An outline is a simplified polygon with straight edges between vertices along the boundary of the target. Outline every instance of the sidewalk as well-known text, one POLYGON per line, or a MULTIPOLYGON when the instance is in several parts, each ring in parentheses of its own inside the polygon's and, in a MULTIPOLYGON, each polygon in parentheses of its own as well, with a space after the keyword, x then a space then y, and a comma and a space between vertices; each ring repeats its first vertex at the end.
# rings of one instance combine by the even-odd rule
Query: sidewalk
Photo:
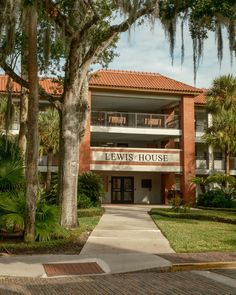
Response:
POLYGON ((44 255, 20 256, 0 257, 0 275, 6 276, 10 275, 14 276, 47 277, 42 264, 57 263, 75 263, 94 262, 98 264, 103 271, 107 274, 130 272, 154 268, 158 268, 164 270, 169 269, 171 263, 167 260, 157 255, 161 253, 174 253, 167 240, 153 222, 147 212, 150 208, 147 206, 106 206, 106 211, 99 223, 88 239, 84 247, 79 255, 44 255))
POLYGON ((105 214, 102 217, 99 223, 88 239, 79 256, 84 259, 88 258, 93 259, 97 258, 103 261, 106 265, 106 273, 120 273, 153 268, 160 268, 164 269, 170 267, 171 263, 167 260, 156 255, 163 253, 174 253, 167 240, 156 226, 148 214, 149 207, 145 206, 129 206, 107 205, 105 214))
MULTIPOLYGON (((191 264, 194 270, 194 265, 198 266, 204 264, 204 269, 214 261, 214 266, 222 266, 219 262, 228 262, 229 266, 236 267, 236 252, 221 253, 217 252, 207 253, 174 253, 167 240, 158 229, 152 221, 147 213, 149 206, 111 206, 106 206, 106 212, 102 217, 99 223, 88 239, 84 247, 79 255, 43 255, 21 256, 14 256, 0 257, 0 276, 37 277, 48 277, 42 264, 57 264, 56 268, 65 262, 66 266, 76 267, 72 264, 81 265, 87 263, 95 264, 102 270, 104 274, 111 274, 142 271, 153 269, 157 271, 170 271, 181 270, 181 265, 191 264)), ((92 272, 89 274, 96 274, 92 272)))

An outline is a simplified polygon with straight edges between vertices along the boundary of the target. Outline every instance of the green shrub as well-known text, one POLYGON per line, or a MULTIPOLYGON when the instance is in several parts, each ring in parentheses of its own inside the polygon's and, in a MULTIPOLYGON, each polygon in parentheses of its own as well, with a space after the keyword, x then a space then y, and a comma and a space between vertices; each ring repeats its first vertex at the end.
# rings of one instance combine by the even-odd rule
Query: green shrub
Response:
POLYGON ((232 200, 228 198, 226 198, 224 193, 222 190, 218 189, 213 189, 215 190, 211 190, 204 194, 201 194, 198 196, 197 203, 198 206, 208 207, 223 208, 231 208, 232 206, 232 200))
POLYGON ((46 202, 48 204, 56 205, 58 202, 58 174, 52 174, 51 185, 49 190, 48 191, 44 191, 42 196, 43 198, 46 202))
POLYGON ((208 214, 205 212, 200 211, 202 210, 193 210, 195 211, 190 210, 189 212, 174 212, 173 210, 169 209, 160 209, 154 208, 148 213, 151 215, 158 215, 166 217, 175 218, 185 219, 200 220, 219 222, 232 224, 236 224, 236 220, 234 216, 227 215, 218 214, 213 212, 208 214))
POLYGON ((0 160, 5 159, 10 160, 14 162, 19 162, 23 163, 23 161, 21 153, 16 140, 13 138, 7 139, 5 135, 0 135, 0 160))
POLYGON ((91 203, 95 206, 99 206, 101 204, 101 200, 104 194, 104 190, 103 179, 98 175, 92 172, 86 172, 80 175, 79 174, 78 183, 78 196, 83 195, 90 199, 91 203))
POLYGON ((36 240, 41 241, 47 241, 51 239, 52 238, 61 238, 69 236, 69 235, 68 231, 63 228, 59 225, 59 212, 58 207, 57 207, 53 205, 49 205, 44 202, 39 202, 37 205, 36 215, 35 230, 35 236, 36 240))
POLYGON ((78 196, 78 208, 89 208, 93 207, 93 203, 89 197, 88 197, 83 193, 79 193, 78 196))
MULTIPOLYGON (((25 219, 26 205, 26 201, 25 192, 19 191, 15 193, 0 193, 0 210, 1 214, 0 219, 0 230, 9 233, 20 232, 24 232, 25 225, 24 221, 25 219)), ((40 200, 37 203, 35 228, 36 226, 36 240, 43 241, 49 240, 56 237, 56 238, 63 237, 67 235, 67 231, 59 225, 59 215, 58 208, 55 206, 46 204, 44 201, 40 200)))
POLYGON ((0 159, 0 192, 14 191, 20 189, 21 189, 25 186, 24 169, 22 163, 19 161, 14 161, 10 159, 6 158, 7 159, 0 159))
POLYGON ((172 210, 177 211, 179 210, 182 203, 182 198, 178 197, 180 196, 174 196, 176 197, 172 197, 169 201, 169 203, 172 207, 172 210))

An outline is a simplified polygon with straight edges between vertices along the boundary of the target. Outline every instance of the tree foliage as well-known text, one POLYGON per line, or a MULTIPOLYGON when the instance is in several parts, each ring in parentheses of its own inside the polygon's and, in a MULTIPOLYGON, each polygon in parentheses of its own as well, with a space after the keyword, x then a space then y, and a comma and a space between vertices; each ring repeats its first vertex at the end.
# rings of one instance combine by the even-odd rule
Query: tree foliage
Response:
POLYGON ((225 156, 225 170, 228 175, 229 173, 229 164, 230 158, 236 151, 236 115, 235 117, 236 109, 236 78, 231 75, 226 76, 222 76, 215 79, 212 86, 209 90, 207 94, 207 106, 208 112, 212 114, 212 125, 208 127, 204 136, 204 139, 207 144, 211 144, 212 146, 220 149, 224 152, 225 156))
MULTIPOLYGON (((114 46, 121 33, 130 30, 131 26, 136 23, 141 24, 145 21, 153 25, 155 20, 159 20, 167 34, 170 46, 170 53, 173 60, 177 23, 181 22, 182 34, 182 62, 184 58, 184 44, 183 31, 187 22, 193 43, 194 80, 196 80, 196 72, 203 53, 204 41, 208 36, 208 31, 212 31, 216 34, 219 62, 222 58, 223 40, 222 28, 226 28, 228 32, 229 46, 232 57, 236 50, 235 41, 235 30, 236 10, 235 1, 229 0, 218 1, 208 0, 134 0, 99 0, 95 1, 85 0, 41 0, 38 7, 39 21, 38 30, 39 36, 38 41, 44 46, 38 46, 38 63, 43 71, 51 70, 58 71, 58 66, 62 71, 62 81, 63 89, 62 94, 56 101, 39 86, 39 92, 42 97, 50 100, 60 110, 61 144, 60 189, 60 199, 62 203, 61 223, 67 227, 77 226, 77 214, 76 207, 78 164, 78 148, 80 141, 81 125, 84 126, 86 121, 86 113, 88 112, 87 75, 91 65, 101 59, 109 61, 114 54, 105 54, 106 50, 114 46), (65 64, 60 68, 62 59, 65 64)), ((24 0, 20 1, 2 0, 3 8, 0 13, 3 21, 0 26, 0 65, 13 79, 24 87, 29 88, 29 83, 21 78, 13 69, 9 61, 10 57, 18 52, 22 44, 20 18, 25 5, 33 4, 35 0, 24 0), (6 15, 10 15, 9 19, 6 15)))

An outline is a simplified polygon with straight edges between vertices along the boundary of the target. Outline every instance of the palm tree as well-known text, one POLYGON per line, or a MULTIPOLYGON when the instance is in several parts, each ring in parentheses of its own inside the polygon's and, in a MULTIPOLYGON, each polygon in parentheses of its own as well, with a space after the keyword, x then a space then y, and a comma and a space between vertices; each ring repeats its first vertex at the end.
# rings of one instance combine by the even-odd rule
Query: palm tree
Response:
POLYGON ((218 78, 213 81, 213 85, 207 94, 207 111, 213 115, 212 125, 206 131, 204 138, 206 143, 210 144, 214 147, 219 148, 224 152, 225 158, 225 172, 228 176, 230 169, 230 158, 236 150, 236 115, 235 117, 236 109, 236 78, 231 75, 225 75, 218 78))
POLYGON ((40 151, 41 149, 42 154, 45 153, 47 154, 47 164, 46 185, 46 190, 50 190, 51 180, 51 171, 53 156, 58 150, 59 148, 59 115, 57 110, 52 108, 49 108, 45 111, 40 113, 39 118, 39 133, 41 142, 41 146, 40 151))

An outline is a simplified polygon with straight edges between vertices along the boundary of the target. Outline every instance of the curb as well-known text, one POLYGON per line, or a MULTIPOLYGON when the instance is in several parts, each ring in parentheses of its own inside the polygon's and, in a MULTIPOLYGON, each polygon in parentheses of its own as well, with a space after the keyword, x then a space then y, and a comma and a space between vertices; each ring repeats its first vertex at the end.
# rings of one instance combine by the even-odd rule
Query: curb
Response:
POLYGON ((236 268, 236 261, 232 261, 228 262, 211 262, 203 263, 205 262, 199 263, 186 263, 172 264, 171 266, 163 267, 155 267, 150 269, 146 269, 134 271, 126 272, 127 273, 140 273, 155 272, 159 273, 176 272, 185 271, 198 270, 202 270, 221 269, 225 269, 236 268))
POLYGON ((236 268, 236 261, 231 261, 227 262, 211 262, 203 263, 205 262, 199 263, 187 263, 173 264, 170 268, 170 272, 174 272, 190 270, 203 270, 216 269, 235 268, 236 268))

